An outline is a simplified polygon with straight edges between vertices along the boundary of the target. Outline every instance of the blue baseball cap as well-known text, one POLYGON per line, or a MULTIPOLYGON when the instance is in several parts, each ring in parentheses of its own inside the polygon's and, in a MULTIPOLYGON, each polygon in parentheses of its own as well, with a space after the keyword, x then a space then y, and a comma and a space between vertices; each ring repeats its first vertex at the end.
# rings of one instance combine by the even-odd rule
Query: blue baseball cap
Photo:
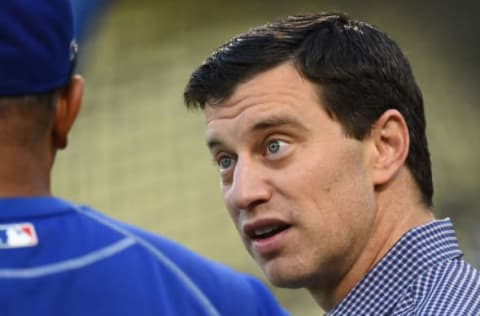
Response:
POLYGON ((70 0, 0 0, 0 96, 9 96, 33 94, 47 92, 66 85, 69 81, 73 71, 77 53, 77 48, 74 37, 74 23, 70 0))

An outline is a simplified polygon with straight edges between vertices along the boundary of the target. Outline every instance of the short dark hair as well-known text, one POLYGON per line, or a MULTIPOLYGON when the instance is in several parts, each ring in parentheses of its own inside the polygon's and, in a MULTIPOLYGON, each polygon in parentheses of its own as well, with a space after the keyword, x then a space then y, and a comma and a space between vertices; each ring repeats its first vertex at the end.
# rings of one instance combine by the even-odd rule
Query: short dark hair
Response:
POLYGON ((5 143, 18 145, 28 147, 42 138, 47 131, 53 117, 53 113, 55 106, 57 91, 51 91, 32 95, 10 96, 0 96, 0 143, 5 143))
POLYGON ((375 27, 363 22, 352 20, 343 14, 331 13, 322 13, 310 15, 291 16, 279 21, 254 28, 246 33, 238 35, 217 49, 204 63, 193 72, 184 93, 184 101, 188 108, 205 108, 206 103, 214 104, 231 96, 237 85, 250 79, 260 73, 286 62, 291 62, 303 76, 318 86, 319 95, 327 113, 341 124, 347 136, 362 139, 370 133, 373 124, 387 109, 397 109, 403 116, 408 126, 410 138, 410 147, 406 163, 422 193, 422 200, 428 207, 432 206, 433 187, 430 158, 425 131, 426 127, 422 94, 415 81, 409 62, 395 42, 375 27))

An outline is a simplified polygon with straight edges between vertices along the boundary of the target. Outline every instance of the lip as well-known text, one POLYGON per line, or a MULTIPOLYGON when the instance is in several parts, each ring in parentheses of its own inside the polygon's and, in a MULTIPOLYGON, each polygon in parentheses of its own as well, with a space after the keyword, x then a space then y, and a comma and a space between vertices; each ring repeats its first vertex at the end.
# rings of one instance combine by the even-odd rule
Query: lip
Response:
POLYGON ((251 245, 252 251, 262 256, 271 255, 281 250, 286 235, 290 229, 291 225, 284 221, 277 219, 259 219, 243 224, 243 231, 245 236, 249 241, 251 245), (264 228, 269 226, 284 226, 284 229, 268 237, 264 238, 260 238, 256 237, 255 232, 256 230, 264 228))

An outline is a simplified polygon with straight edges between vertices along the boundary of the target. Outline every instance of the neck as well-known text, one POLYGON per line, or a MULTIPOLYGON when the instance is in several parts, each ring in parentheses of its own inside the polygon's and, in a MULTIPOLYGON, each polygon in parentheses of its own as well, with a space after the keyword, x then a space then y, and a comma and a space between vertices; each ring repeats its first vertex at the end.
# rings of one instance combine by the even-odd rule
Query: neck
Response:
POLYGON ((16 147, 10 147, 8 148, 0 147, 0 197, 42 196, 46 195, 50 195, 50 164, 45 159, 26 150, 16 147))
POLYGON ((425 206, 420 202, 420 198, 409 172, 403 169, 397 183, 390 184, 387 188, 382 188, 376 192, 376 217, 368 240, 363 250, 352 265, 334 286, 327 289, 309 289, 310 292, 321 307, 326 311, 333 309, 352 289, 384 256, 405 233, 413 228, 424 224, 434 219, 434 217, 430 209, 425 206))

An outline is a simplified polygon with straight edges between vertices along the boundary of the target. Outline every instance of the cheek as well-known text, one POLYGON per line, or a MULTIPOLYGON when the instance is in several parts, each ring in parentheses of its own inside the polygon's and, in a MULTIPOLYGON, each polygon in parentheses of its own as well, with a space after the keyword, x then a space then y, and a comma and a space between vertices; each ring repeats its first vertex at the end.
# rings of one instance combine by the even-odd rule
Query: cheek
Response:
POLYGON ((220 186, 223 202, 230 216, 233 218, 235 213, 230 202, 229 203, 228 193, 228 189, 221 181, 220 186))
POLYGON ((343 225, 348 224, 354 225, 363 216, 369 217, 368 213, 374 208, 373 188, 370 184, 365 166, 363 162, 361 152, 357 151, 347 151, 335 156, 331 155, 327 156, 311 155, 309 159, 289 170, 283 170, 285 175, 277 180, 283 182, 284 194, 297 205, 297 211, 306 213, 297 215, 311 217, 310 220, 315 221, 311 225, 320 225, 326 228, 334 226, 338 228, 343 225))
POLYGON ((353 165, 345 164, 343 168, 337 169, 338 173, 333 178, 332 182, 328 184, 328 189, 324 191, 324 200, 317 203, 324 203, 325 212, 328 212, 325 221, 331 227, 336 227, 337 235, 347 243, 354 243, 358 242, 363 243, 368 236, 371 227, 375 217, 375 198, 373 186, 371 186, 366 172, 362 165, 353 165))
POLYGON ((235 224, 238 222, 239 218, 239 211, 235 209, 230 205, 224 195, 224 204, 228 213, 228 214, 230 217, 235 223, 235 224))
POLYGON ((275 180, 277 191, 297 204, 317 204, 317 201, 324 201, 331 198, 329 196, 335 188, 335 182, 338 181, 338 175, 334 175, 338 171, 328 165, 323 161, 316 161, 310 158, 309 160, 289 166, 289 168, 281 170, 275 180))
POLYGON ((228 214, 238 230, 239 228, 239 224, 241 220, 240 216, 242 215, 241 211, 234 207, 233 207, 232 203, 229 202, 228 195, 222 186, 222 196, 224 204, 225 207, 228 214))

